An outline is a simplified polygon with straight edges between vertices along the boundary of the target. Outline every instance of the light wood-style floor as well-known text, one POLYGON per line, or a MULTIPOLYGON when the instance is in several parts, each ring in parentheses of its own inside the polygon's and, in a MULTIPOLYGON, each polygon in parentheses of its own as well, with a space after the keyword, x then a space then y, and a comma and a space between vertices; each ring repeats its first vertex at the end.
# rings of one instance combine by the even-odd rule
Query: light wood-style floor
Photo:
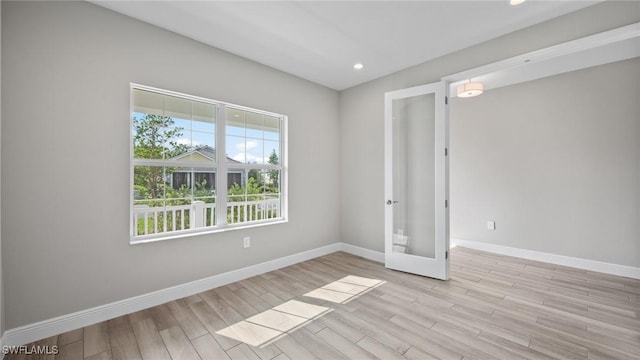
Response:
MULTIPOLYGON (((452 252, 450 281, 445 282, 385 269, 383 265, 344 253, 335 253, 132 314, 49 338, 29 345, 58 345, 60 352, 54 359, 293 359, 553 359, 640 359, 640 281, 455 247, 452 252), (275 324, 274 329, 294 318, 305 322, 283 334, 261 346, 253 346, 220 334, 224 329, 239 323, 254 327, 266 313, 289 317, 275 324), (309 320, 280 312, 285 304, 310 304, 326 311, 309 320), (344 295, 336 302, 305 296, 309 291, 329 299, 333 291, 344 295), (377 285, 367 284, 354 285, 367 279, 382 280, 377 285)), ((7 359, 20 359, 26 356, 8 355, 7 359)), ((257 334, 249 330, 244 336, 257 334)), ((268 336, 255 341, 268 341, 268 336)))

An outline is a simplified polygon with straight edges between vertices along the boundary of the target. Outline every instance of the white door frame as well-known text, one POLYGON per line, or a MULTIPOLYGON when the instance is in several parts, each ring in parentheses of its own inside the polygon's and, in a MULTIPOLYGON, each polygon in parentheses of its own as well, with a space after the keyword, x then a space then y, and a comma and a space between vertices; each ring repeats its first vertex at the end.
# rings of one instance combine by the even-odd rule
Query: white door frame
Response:
POLYGON ((385 220, 385 266, 388 268, 444 280, 449 279, 449 179, 448 153, 449 141, 448 96, 448 81, 444 81, 393 91, 385 93, 385 220), (435 94, 435 174, 435 258, 430 258, 403 253, 393 252, 393 203, 393 115, 392 106, 394 100, 429 94, 435 94))

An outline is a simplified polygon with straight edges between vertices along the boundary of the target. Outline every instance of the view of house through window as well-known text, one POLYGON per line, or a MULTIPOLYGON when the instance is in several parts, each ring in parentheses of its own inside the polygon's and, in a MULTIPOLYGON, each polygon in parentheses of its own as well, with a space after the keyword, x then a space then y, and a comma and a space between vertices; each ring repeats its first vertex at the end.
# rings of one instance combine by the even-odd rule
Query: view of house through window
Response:
POLYGON ((144 241, 206 231, 284 220, 283 166, 284 116, 210 100, 140 86, 132 85, 132 232, 132 242, 144 241))

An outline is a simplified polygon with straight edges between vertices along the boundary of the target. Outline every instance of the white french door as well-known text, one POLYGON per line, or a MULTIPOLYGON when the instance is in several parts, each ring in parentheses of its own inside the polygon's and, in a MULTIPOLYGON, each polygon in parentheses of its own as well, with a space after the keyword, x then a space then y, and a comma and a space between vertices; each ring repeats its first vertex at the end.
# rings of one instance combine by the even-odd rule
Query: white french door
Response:
POLYGON ((445 280, 449 279, 449 261, 448 154, 449 130, 447 104, 447 83, 443 81, 438 83, 434 83, 385 93, 385 266, 392 269, 445 280))

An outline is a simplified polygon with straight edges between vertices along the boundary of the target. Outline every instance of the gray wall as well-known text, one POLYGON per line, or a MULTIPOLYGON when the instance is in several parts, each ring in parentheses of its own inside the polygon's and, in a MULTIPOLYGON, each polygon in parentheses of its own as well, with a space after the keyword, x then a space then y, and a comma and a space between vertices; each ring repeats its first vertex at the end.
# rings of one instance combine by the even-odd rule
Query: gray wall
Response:
POLYGON ((339 158, 338 93, 328 89, 84 2, 2 2, 2 104, 2 218, 3 259, 6 295, 6 325, 9 329, 157 290, 329 244, 339 241, 339 158), (140 83, 289 115, 290 221, 286 224, 131 246, 129 240, 129 82, 140 83), (242 249, 242 237, 252 236, 252 248, 242 249))
POLYGON ((451 223, 452 237, 631 266, 640 267, 640 78, 640 58, 604 65, 489 91, 479 97, 468 99, 455 98, 451 103, 451 223), (486 230, 486 220, 496 220, 496 231, 486 230))
MULTIPOLYGON (((341 209, 341 234, 344 242, 378 251, 384 251, 384 155, 383 140, 384 92, 437 81, 444 76, 534 50, 640 21, 640 2, 605 2, 495 39, 344 91, 340 93, 341 169, 340 175, 342 196, 341 209)), ((485 229, 478 233, 461 230, 455 217, 458 210, 466 207, 465 198, 456 194, 458 181, 453 179, 461 175, 453 163, 461 150, 454 145, 461 143, 459 131, 452 131, 451 138, 452 146, 451 171, 452 224, 451 237, 462 236, 469 240, 486 240, 485 229)), ((602 241, 620 241, 590 237, 585 240, 582 229, 578 237, 567 228, 562 234, 572 234, 571 245, 562 249, 565 255, 581 257, 586 257, 585 247, 601 248, 602 241)), ((536 249, 542 251, 555 252, 557 248, 536 246, 538 239, 524 243, 517 239, 522 237, 516 228, 508 226, 515 231, 506 234, 507 225, 499 221, 498 226, 502 232, 505 245, 536 249)), ((601 259, 621 264, 634 263, 626 253, 638 249, 631 245, 626 248, 611 248, 609 255, 590 254, 590 258, 601 259)), ((606 225, 620 223, 615 218, 616 214, 603 214, 606 225)), ((505 213, 519 210, 509 207, 510 203, 494 204, 505 213)), ((595 110, 604 105, 599 102, 581 104, 595 110)), ((593 214, 601 214, 601 206, 594 204, 591 208, 593 214)), ((489 220, 493 214, 476 214, 478 219, 489 220)), ((627 245, 640 237, 636 229, 634 238, 624 240, 627 245)), ((625 189, 631 194, 637 194, 637 187, 625 189)), ((536 219, 530 219, 532 226, 538 225, 536 219)), ((579 220, 590 221, 594 215, 579 220)), ((620 140, 612 138, 613 146, 620 140)), ((571 227, 573 223, 567 222, 564 226, 571 227)), ((632 235, 634 231, 626 231, 626 235, 632 235)), ((636 258, 634 266, 640 266, 636 258)), ((611 201, 605 207, 613 206, 611 201)), ((555 115, 561 119, 562 115, 555 115)))

